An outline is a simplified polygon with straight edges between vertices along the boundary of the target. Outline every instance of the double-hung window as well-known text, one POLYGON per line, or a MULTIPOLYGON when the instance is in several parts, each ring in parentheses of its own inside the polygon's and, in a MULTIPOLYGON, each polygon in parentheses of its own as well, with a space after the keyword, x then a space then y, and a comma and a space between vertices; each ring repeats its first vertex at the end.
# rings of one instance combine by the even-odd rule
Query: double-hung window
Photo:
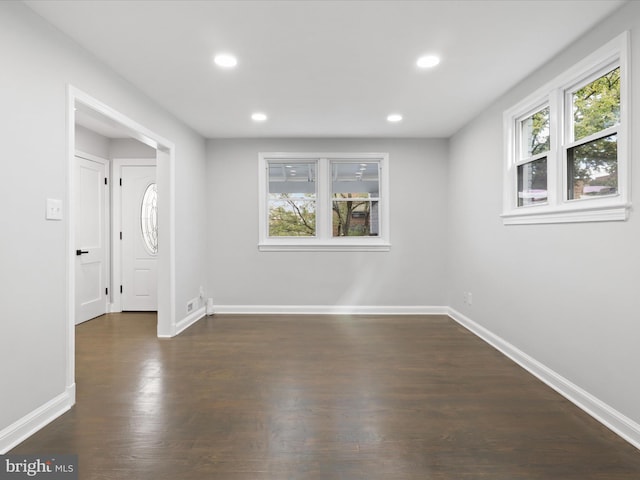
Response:
POLYGON ((616 38, 567 72, 504 113, 506 156, 504 186, 504 204, 503 219, 505 224, 544 223, 626 220, 629 208, 628 147, 628 88, 629 82, 628 33, 616 38))
POLYGON ((526 117, 517 121, 517 131, 518 155, 516 159, 517 191, 517 207, 547 203, 548 199, 547 170, 551 139, 549 130, 550 110, 549 106, 545 105, 526 115, 526 117))
POLYGON ((259 232, 259 250, 390 250, 388 207, 389 206, 387 153, 259 153, 259 160, 259 232))

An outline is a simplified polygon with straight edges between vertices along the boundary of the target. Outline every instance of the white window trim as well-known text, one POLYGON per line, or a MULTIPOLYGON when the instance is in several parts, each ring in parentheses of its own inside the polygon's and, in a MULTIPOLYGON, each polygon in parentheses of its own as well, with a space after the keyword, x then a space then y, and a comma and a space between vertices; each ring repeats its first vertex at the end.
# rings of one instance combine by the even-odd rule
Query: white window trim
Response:
POLYGON ((389 251, 391 246, 389 236, 389 170, 387 153, 368 153, 270 152, 259 152, 259 235, 258 250, 263 251, 389 251), (379 195, 380 233, 374 237, 332 237, 330 227, 325 225, 330 217, 329 204, 331 193, 331 176, 328 168, 329 162, 338 160, 353 161, 353 160, 378 161, 380 165, 380 191, 379 195), (272 160, 290 160, 319 160, 316 174, 317 182, 317 198, 316 203, 317 237, 269 237, 267 215, 268 177, 268 162, 272 160))
POLYGON ((505 157, 503 189, 503 212, 501 216, 505 225, 588 222, 597 221, 626 221, 631 207, 630 182, 630 157, 629 120, 630 98, 629 32, 624 32, 556 78, 505 112, 503 118, 505 157), (616 130, 618 134, 617 144, 618 152, 618 192, 614 195, 591 199, 567 200, 565 192, 567 183, 566 152, 570 144, 564 140, 567 136, 565 116, 572 115, 564 93, 612 63, 618 65, 621 72, 621 102, 620 123, 616 130), (548 175, 547 200, 544 204, 517 206, 517 176, 518 152, 516 124, 519 119, 525 118, 527 113, 534 112, 548 104, 551 110, 550 121, 551 143, 547 158, 548 175))

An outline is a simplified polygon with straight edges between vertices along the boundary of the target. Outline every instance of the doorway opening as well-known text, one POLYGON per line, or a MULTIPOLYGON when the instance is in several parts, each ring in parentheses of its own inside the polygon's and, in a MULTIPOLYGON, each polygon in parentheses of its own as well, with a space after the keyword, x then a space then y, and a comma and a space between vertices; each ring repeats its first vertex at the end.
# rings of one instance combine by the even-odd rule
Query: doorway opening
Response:
MULTIPOLYGON (((79 277, 78 262, 90 257, 82 248, 77 248, 78 220, 78 161, 76 157, 76 127, 78 118, 90 130, 106 128, 117 131, 119 135, 138 142, 156 153, 153 161, 156 165, 157 205, 157 217, 155 221, 161 227, 156 231, 157 251, 153 253, 157 264, 157 336, 162 337, 171 337, 175 335, 175 238, 174 231, 175 209, 174 186, 174 144, 91 96, 72 86, 68 86, 67 105, 67 207, 66 211, 67 225, 67 339, 67 384, 72 390, 75 385, 75 334, 78 280, 86 280, 79 277)), ((119 291, 119 285, 109 284, 108 300, 115 289, 119 291)), ((110 277, 114 278, 110 265, 118 263, 109 261, 110 277)))

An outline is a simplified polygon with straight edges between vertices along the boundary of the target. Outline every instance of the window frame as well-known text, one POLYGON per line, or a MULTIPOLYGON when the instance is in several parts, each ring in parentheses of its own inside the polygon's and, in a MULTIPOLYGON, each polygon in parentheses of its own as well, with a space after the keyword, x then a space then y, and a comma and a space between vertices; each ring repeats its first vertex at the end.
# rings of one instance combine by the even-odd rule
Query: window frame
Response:
POLYGON ((259 206, 258 210, 259 218, 258 226, 259 230, 258 250, 263 251, 389 251, 391 246, 389 236, 389 186, 388 153, 369 152, 365 153, 355 153, 333 152, 329 153, 307 152, 260 152, 258 156, 259 164, 259 206), (316 165, 316 235, 304 237, 270 237, 268 233, 269 178, 268 173, 269 164, 296 160, 315 161, 316 165), (379 234, 375 236, 346 236, 334 237, 332 229, 332 204, 331 165, 336 162, 353 163, 359 161, 370 163, 378 163, 379 179, 379 234))
POLYGON ((585 222, 598 221, 626 221, 631 207, 630 201, 629 108, 630 69, 629 64, 629 32, 624 32, 597 50, 577 64, 503 113, 504 146, 503 212, 501 216, 505 225, 585 222), (570 199, 568 192, 568 151, 577 145, 585 144, 590 140, 605 137, 617 133, 617 154, 618 186, 617 193, 589 198, 570 199), (620 67, 620 122, 577 141, 573 140, 573 105, 571 99, 572 93, 617 67, 620 67), (526 159, 521 158, 521 139, 520 122, 548 105, 550 110, 550 148, 547 153, 547 202, 518 206, 518 167, 545 155, 540 154, 526 159))

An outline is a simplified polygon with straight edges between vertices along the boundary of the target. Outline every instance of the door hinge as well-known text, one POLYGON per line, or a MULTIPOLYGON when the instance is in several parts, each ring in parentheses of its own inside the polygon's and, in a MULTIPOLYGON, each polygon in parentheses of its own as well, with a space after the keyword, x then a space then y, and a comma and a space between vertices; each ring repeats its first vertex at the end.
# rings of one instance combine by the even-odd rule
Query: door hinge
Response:
POLYGON ((120 292, 122 295, 123 291, 123 287, 124 286, 120 285, 120 292))
POLYGON ((120 234, 120 240, 122 240, 123 236, 121 231, 120 234))
POLYGON ((105 288, 105 295, 108 295, 108 288, 105 288))
POLYGON ((122 186, 123 182, 122 183, 122 178, 120 178, 119 181, 119 186, 122 186))
POLYGON ((108 185, 108 181, 106 177, 104 179, 104 184, 107 185, 108 185))

